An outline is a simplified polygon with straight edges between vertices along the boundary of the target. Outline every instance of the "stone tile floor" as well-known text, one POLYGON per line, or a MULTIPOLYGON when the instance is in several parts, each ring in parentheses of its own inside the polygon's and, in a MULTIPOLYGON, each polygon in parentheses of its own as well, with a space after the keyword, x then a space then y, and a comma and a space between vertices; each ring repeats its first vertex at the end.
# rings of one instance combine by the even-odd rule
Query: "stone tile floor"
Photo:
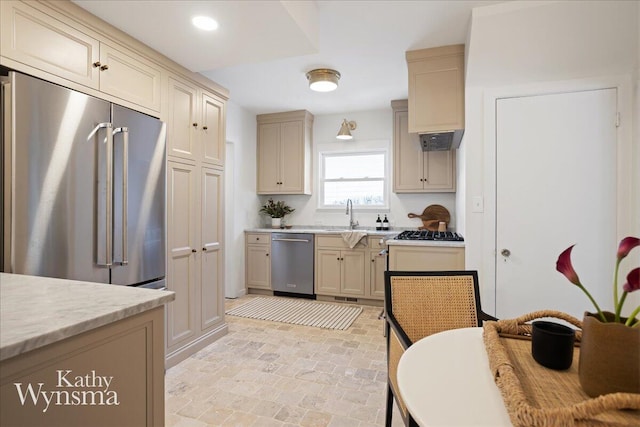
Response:
MULTIPOLYGON (((229 334, 172 368, 166 372, 166 427, 235 426, 302 426, 363 427, 384 425, 386 390, 386 349, 383 334, 383 321, 378 319, 381 308, 363 306, 363 311, 348 330, 340 331, 228 316, 229 334)), ((256 296, 249 295, 225 302, 227 310, 243 303, 256 296)), ((403 426, 399 413, 394 405, 393 426, 403 426)))

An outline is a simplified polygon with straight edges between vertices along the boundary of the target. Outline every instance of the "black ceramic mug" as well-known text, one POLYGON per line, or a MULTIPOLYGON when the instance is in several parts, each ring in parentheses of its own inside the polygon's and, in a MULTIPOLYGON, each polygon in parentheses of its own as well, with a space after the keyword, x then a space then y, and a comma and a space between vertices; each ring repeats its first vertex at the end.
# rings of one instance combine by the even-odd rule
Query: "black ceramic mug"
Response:
POLYGON ((566 370, 571 366, 573 357, 573 352, 575 337, 575 330, 571 328, 557 323, 546 321, 536 321, 532 323, 532 354, 535 361, 548 368, 558 370, 566 370))

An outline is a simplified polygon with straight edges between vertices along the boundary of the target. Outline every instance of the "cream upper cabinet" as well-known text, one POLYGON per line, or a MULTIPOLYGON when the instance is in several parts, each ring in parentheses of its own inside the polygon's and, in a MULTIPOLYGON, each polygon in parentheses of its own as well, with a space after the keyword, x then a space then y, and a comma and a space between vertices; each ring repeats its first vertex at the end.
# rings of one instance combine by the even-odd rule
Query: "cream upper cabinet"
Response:
POLYGON ((161 71, 159 66, 133 53, 125 53, 125 49, 118 49, 94 37, 87 35, 91 30, 70 25, 24 2, 2 1, 0 7, 2 26, 0 48, 4 63, 11 66, 13 61, 74 82, 155 111, 160 111, 161 71))
POLYGON ((220 167, 224 165, 225 130, 225 103, 216 96, 185 80, 175 76, 168 76, 168 96, 169 100, 167 122, 168 129, 167 148, 168 155, 194 161, 198 160, 208 164, 220 167))
POLYGON ((0 4, 0 55, 11 60, 36 68, 95 89, 99 89, 99 68, 92 65, 100 60, 100 46, 99 41, 56 19, 22 2, 12 2, 2 0, 0 4))
POLYGON ((408 126, 409 132, 416 133, 437 132, 464 129, 464 45, 451 45, 442 47, 410 51, 406 52, 409 84, 408 96, 409 109, 408 126))
POLYGON ((407 101, 391 101, 394 113, 394 170, 393 191, 398 193, 441 192, 452 192, 456 190, 455 150, 443 151, 423 151, 417 134, 409 133, 408 128, 408 120, 407 101))
POLYGON ((197 89, 193 86, 186 84, 180 79, 170 76, 168 80, 168 102, 167 125, 167 155, 191 160, 195 160, 197 155, 196 150, 196 133, 197 89))
POLYGON ((313 117, 310 113, 304 110, 285 113, 266 114, 257 116, 257 168, 257 194, 311 194, 312 129, 313 117))
POLYGON ((99 81, 99 87, 101 91, 117 97, 151 109, 155 111, 160 111, 161 76, 160 68, 154 64, 139 57, 134 57, 130 54, 125 53, 105 43, 100 43, 100 64, 96 68, 100 68, 99 81))
POLYGON ((222 100, 207 92, 202 92, 201 97, 201 116, 200 135, 201 153, 202 161, 213 165, 220 166, 224 166, 225 146, 225 104, 222 100))

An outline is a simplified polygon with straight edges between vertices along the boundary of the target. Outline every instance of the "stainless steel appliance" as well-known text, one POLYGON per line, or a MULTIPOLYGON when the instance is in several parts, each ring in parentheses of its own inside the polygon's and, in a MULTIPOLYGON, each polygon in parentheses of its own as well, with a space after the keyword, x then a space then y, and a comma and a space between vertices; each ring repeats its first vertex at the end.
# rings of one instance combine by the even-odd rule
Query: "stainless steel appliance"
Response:
POLYGON ((271 282, 274 294, 279 295, 303 296, 314 299, 314 235, 299 233, 272 233, 271 244, 271 282))
POLYGON ((441 231, 419 230, 405 230, 398 235, 393 239, 398 240, 420 240, 443 241, 464 241, 464 238, 459 234, 455 232, 446 231, 442 232, 441 231))
POLYGON ((2 253, 3 271, 24 274, 116 284, 163 288, 165 281, 165 126, 160 120, 121 106, 11 71, 2 81, 2 139, 3 154, 2 194, 3 202, 2 253))

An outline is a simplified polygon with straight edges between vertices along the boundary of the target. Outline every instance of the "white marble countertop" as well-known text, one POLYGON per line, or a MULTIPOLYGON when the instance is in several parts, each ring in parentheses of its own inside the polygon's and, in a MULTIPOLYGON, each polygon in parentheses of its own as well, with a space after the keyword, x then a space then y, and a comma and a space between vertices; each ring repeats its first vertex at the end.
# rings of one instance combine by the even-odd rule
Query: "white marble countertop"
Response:
MULTIPOLYGON (((372 236, 380 236, 385 238, 385 243, 390 246, 396 245, 399 246, 418 246, 441 247, 465 247, 465 241, 449 241, 415 240, 396 240, 392 239, 404 229, 381 231, 369 229, 361 229, 359 228, 352 231, 362 231, 372 236)), ((299 228, 284 229, 258 228, 246 229, 245 232, 253 232, 270 233, 274 232, 293 233, 330 234, 339 234, 349 229, 343 228, 334 228, 330 227, 320 228, 302 226, 299 228)))
POLYGON ((418 246, 441 247, 458 247, 465 248, 465 241, 447 241, 425 240, 396 240, 390 239, 385 242, 388 246, 418 246))
POLYGON ((258 228, 246 229, 245 232, 278 233, 300 233, 323 234, 339 234, 346 231, 357 231, 364 232, 368 235, 377 236, 387 236, 391 237, 398 234, 403 230, 395 230, 383 231, 372 229, 359 228, 352 230, 347 229, 349 228, 327 227, 316 228, 305 226, 300 226, 299 228, 283 229, 278 228, 274 229, 270 228, 258 228))
POLYGON ((12 274, 0 273, 0 361, 10 358, 84 332, 155 308, 173 300, 175 296, 174 292, 96 283, 12 274))

